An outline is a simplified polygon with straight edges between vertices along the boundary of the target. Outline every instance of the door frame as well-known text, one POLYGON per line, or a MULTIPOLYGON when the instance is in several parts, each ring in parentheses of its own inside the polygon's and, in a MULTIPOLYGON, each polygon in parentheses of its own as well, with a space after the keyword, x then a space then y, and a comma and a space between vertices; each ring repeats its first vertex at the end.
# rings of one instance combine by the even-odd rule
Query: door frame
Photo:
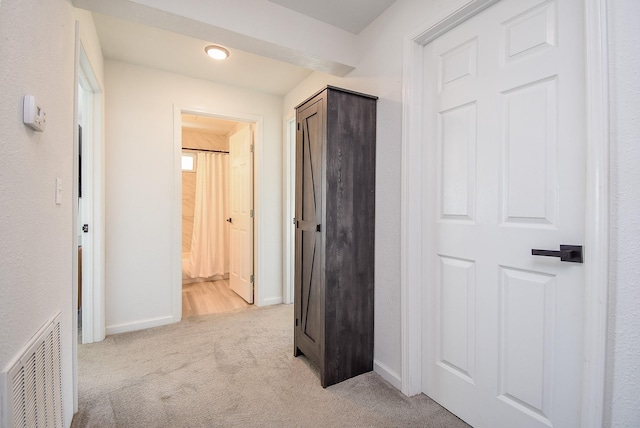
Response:
POLYGON ((78 226, 79 222, 78 211, 79 135, 78 131, 79 119, 79 109, 78 102, 80 94, 78 88, 82 76, 91 91, 91 128, 87 134, 91 138, 87 146, 88 152, 83 152, 83 157, 90 157, 85 164, 91 163, 88 173, 92 176, 83 184, 90 185, 91 202, 89 207, 91 215, 89 222, 93 236, 90 251, 83 251, 83 267, 91 264, 91 285, 84 290, 82 297, 83 344, 103 341, 106 335, 105 318, 105 280, 104 276, 105 252, 104 220, 105 216, 104 167, 104 91, 97 79, 89 58, 82 44, 80 33, 80 22, 76 20, 75 25, 74 103, 73 146, 72 223, 72 323, 73 399, 74 413, 78 407, 77 340, 78 322, 77 311, 78 289, 78 226))
POLYGON ((284 124, 284 138, 283 163, 284 167, 283 178, 283 194, 284 196, 283 207, 284 216, 283 223, 283 303, 291 305, 294 301, 295 240, 295 231, 292 220, 295 215, 295 180, 296 130, 295 111, 285 117, 284 124))
POLYGON ((215 109, 207 109, 200 106, 187 106, 174 103, 173 107, 174 113, 173 161, 174 177, 173 194, 174 200, 172 218, 172 252, 173 256, 172 281, 173 285, 172 296, 172 312, 174 320, 179 321, 182 317, 182 268, 181 264, 182 254, 182 174, 181 165, 182 143, 182 114, 189 114, 247 123, 252 125, 254 150, 253 155, 253 183, 254 235, 252 248, 254 260, 254 305, 259 306, 268 305, 260 289, 260 280, 262 276, 264 256, 269 249, 262 246, 261 234, 263 219, 261 207, 264 192, 260 189, 261 185, 265 180, 264 176, 265 168, 263 161, 264 120, 262 116, 215 109))
MULTIPOLYGON (((585 12, 586 128, 587 138, 585 224, 585 315, 584 356, 582 406, 582 427, 600 427, 603 421, 604 409, 606 340, 609 270, 609 108, 607 34, 607 0, 583 0, 585 12)), ((404 40, 403 63, 402 172, 401 203, 401 348, 402 357, 401 389, 404 394, 411 396, 422 392, 422 343, 422 326, 421 288, 426 276, 422 269, 423 243, 427 236, 422 224, 422 198, 430 189, 424 189, 422 157, 422 131, 421 126, 423 113, 422 96, 423 46, 500 0, 457 0, 404 40)))
MULTIPOLYGON (((89 115, 89 126, 83 129, 82 148, 82 182, 86 197, 83 202, 83 216, 90 228, 88 244, 83 246, 82 264, 83 268, 82 295, 82 343, 87 344, 104 340, 106 332, 105 323, 104 277, 103 273, 104 259, 104 229, 103 225, 104 211, 103 173, 102 128, 102 90, 97 81, 85 52, 81 47, 79 66, 79 84, 85 86, 84 90, 89 94, 88 100, 90 105, 86 111, 89 115)), ((77 172, 74 176, 74 190, 78 190, 77 172)), ((75 229, 84 219, 77 218, 75 229)), ((76 141, 80 143, 78 134, 76 141)), ((76 152, 75 158, 79 157, 76 152)))

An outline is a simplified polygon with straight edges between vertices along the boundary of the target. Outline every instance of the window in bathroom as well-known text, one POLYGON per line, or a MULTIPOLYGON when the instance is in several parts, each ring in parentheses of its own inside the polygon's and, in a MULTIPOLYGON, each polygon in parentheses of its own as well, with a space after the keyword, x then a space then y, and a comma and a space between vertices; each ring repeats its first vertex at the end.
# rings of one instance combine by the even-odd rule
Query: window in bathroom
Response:
POLYGON ((188 152, 184 152, 183 150, 182 155, 181 163, 182 167, 182 171, 191 172, 195 172, 196 170, 196 154, 194 153, 188 152))

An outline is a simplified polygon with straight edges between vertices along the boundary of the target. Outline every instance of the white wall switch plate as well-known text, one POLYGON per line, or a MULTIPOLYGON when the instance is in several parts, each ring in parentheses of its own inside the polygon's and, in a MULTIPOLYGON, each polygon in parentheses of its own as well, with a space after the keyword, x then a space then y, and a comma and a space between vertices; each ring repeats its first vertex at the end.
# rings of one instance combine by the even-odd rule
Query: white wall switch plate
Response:
POLYGON ((46 123, 46 114, 42 107, 35 102, 35 97, 31 95, 25 95, 23 105, 23 122, 35 130, 41 132, 45 131, 46 123))

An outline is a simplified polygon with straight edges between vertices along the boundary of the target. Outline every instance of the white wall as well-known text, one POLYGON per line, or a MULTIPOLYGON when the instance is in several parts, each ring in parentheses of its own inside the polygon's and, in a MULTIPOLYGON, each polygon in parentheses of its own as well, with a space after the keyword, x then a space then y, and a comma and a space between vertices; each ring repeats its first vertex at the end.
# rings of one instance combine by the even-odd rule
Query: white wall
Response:
POLYGON ((636 0, 610 0, 609 4, 610 18, 610 70, 612 100, 611 109, 612 126, 611 141, 611 165, 612 169, 611 184, 611 271, 609 321, 609 346, 607 378, 607 392, 605 426, 616 427, 640 427, 640 406, 637 401, 640 394, 640 184, 640 86, 638 81, 640 66, 640 30, 637 23, 640 18, 640 3, 636 0))
POLYGON ((262 117, 262 148, 258 147, 255 155, 257 232, 261 236, 256 263, 260 264, 258 270, 259 304, 279 303, 282 299, 281 243, 282 187, 282 98, 258 93, 119 62, 107 61, 105 65, 106 105, 106 206, 106 314, 107 332, 126 331, 175 321, 173 270, 180 269, 180 247, 176 253, 173 248, 175 231, 180 232, 180 222, 173 223, 172 212, 180 201, 174 187, 174 105, 216 113, 241 114, 262 117))
POLYGON ((289 114, 295 106, 324 86, 329 84, 378 96, 377 113, 376 190, 375 284, 375 328, 374 349, 376 370, 395 386, 400 387, 401 358, 400 289, 400 226, 402 83, 403 38, 408 32, 418 28, 446 2, 425 0, 413 1, 405 0, 394 4, 359 35, 362 58, 356 69, 343 78, 317 73, 313 74, 284 97, 284 114, 289 114))
POLYGON ((0 214, 0 369, 5 369, 44 323, 57 312, 61 311, 64 414, 66 423, 70 424, 73 407, 72 394, 72 270, 73 238, 72 218, 74 79, 74 25, 72 8, 67 1, 3 0, 0 7, 0 95, 0 214), (47 127, 44 133, 35 132, 22 123, 23 96, 27 94, 34 95, 47 114, 47 127), (54 201, 55 177, 63 179, 62 205, 56 205, 54 201))

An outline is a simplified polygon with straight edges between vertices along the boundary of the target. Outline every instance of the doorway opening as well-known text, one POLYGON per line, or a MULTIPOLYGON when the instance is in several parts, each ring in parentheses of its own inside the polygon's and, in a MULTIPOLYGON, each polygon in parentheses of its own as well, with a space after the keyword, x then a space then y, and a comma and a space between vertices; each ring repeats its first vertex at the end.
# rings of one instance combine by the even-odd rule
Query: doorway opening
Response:
POLYGON ((251 123, 199 114, 181 112, 181 188, 182 232, 181 241, 182 317, 226 312, 247 307, 254 303, 253 244, 253 146, 255 126, 251 123))

